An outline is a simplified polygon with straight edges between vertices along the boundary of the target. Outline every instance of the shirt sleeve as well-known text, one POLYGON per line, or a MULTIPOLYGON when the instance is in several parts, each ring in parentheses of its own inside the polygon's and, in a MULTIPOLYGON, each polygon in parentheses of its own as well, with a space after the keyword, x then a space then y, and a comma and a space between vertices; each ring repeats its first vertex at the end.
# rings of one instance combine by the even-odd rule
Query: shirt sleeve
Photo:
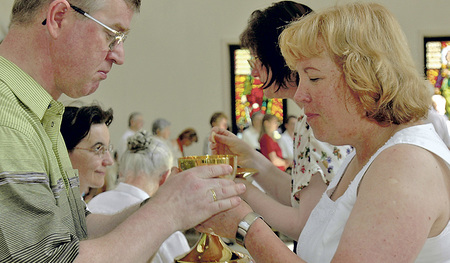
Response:
POLYGON ((0 127, 0 178, 0 262, 72 262, 78 254, 79 240, 68 222, 73 221, 72 216, 61 209, 59 205, 69 202, 68 198, 60 197, 64 200, 56 200, 54 192, 64 192, 64 187, 57 189, 50 186, 44 154, 31 140, 16 130, 10 128, 0 127))

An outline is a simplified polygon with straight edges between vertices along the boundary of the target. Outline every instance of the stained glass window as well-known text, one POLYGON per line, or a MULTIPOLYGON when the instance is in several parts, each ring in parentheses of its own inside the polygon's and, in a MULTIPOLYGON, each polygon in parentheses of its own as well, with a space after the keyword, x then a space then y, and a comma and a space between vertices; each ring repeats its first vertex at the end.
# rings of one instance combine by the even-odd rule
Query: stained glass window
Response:
POLYGON ((251 124, 250 118, 254 112, 260 111, 265 114, 272 114, 278 117, 281 123, 282 122, 286 111, 286 101, 282 99, 271 99, 264 96, 262 87, 263 83, 257 78, 252 77, 251 72, 251 68, 247 60, 251 58, 249 49, 243 49, 238 46, 230 46, 230 55, 232 70, 232 93, 233 113, 234 115, 233 132, 237 133, 243 130, 251 124))
POLYGON ((425 73, 427 78, 435 88, 435 96, 433 96, 433 101, 437 104, 441 104, 435 106, 439 113, 442 111, 450 117, 450 85, 449 81, 450 75, 450 37, 425 37, 424 42, 425 66, 425 73), (445 99, 436 99, 441 94, 445 99))

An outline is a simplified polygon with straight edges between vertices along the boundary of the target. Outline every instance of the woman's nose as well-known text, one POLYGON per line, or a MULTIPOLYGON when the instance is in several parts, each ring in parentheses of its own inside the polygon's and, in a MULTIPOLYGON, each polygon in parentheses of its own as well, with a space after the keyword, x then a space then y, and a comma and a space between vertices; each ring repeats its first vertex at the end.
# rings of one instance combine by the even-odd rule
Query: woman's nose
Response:
POLYGON ((105 153, 103 157, 103 163, 101 163, 105 166, 109 166, 115 163, 114 162, 114 161, 112 157, 110 152, 109 151, 105 152, 105 153))
POLYGON ((301 81, 300 80, 293 98, 296 103, 300 104, 307 103, 311 101, 311 97, 305 88, 301 83, 301 81))

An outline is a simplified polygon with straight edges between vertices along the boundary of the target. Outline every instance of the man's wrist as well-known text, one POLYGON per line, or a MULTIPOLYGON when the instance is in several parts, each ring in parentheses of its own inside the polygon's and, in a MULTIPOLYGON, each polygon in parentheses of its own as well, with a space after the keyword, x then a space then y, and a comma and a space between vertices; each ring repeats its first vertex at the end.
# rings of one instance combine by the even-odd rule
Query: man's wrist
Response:
POLYGON ((262 216, 254 212, 251 212, 245 216, 240 222, 236 233, 236 243, 242 246, 245 247, 245 238, 250 228, 257 219, 260 218, 263 220, 262 216))

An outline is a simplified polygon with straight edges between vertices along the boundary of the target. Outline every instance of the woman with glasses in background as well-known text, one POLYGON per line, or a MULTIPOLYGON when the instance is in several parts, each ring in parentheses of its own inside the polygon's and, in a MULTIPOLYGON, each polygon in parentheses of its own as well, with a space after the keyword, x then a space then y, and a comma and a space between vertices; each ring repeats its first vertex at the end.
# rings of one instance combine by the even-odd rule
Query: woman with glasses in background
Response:
POLYGON ((61 125, 61 132, 65 142, 73 168, 78 169, 80 184, 80 192, 83 197, 89 193, 90 188, 99 188, 103 186, 107 172, 107 166, 113 165, 112 152, 113 148, 110 142, 109 126, 113 119, 113 111, 111 108, 105 111, 98 105, 77 107, 66 106, 61 125))

